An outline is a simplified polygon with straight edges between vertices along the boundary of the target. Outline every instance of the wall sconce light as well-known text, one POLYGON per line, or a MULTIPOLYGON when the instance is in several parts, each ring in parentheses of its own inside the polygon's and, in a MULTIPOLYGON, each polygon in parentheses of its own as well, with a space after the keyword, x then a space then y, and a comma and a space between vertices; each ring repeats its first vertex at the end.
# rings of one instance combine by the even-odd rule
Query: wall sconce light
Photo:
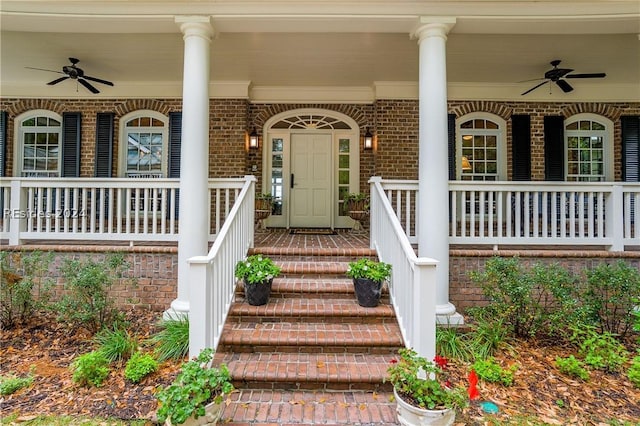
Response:
POLYGON ((364 138, 364 149, 367 150, 372 150, 373 148, 373 136, 368 128, 367 129, 364 138))
POLYGON ((462 156, 461 161, 461 167, 463 171, 467 171, 472 170, 471 164, 466 156, 462 156))
POLYGON ((255 127, 249 135, 249 148, 252 149, 257 149, 258 147, 258 136, 255 127))

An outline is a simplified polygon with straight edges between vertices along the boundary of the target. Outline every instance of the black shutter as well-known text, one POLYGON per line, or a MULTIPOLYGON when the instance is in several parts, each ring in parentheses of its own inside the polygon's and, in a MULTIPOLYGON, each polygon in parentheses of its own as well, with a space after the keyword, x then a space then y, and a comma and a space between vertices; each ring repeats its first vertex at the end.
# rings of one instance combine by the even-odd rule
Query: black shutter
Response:
POLYGON ((622 142, 622 180, 629 182, 640 182, 640 116, 621 116, 622 142))
POLYGON ((62 134, 63 138, 62 145, 62 177, 79 177, 80 171, 80 152, 81 130, 81 112, 68 112, 63 114, 63 123, 62 134))
POLYGON ((96 135, 95 160, 94 173, 95 177, 112 177, 113 146, 113 135, 114 113, 98 113, 96 117, 96 135))
POLYGON ((564 145, 564 118, 561 116, 544 116, 544 142, 545 164, 545 180, 550 181, 564 181, 565 176, 564 169, 565 150, 564 145))
MULTIPOLYGON (((169 141, 168 164, 168 178, 180 178, 181 144, 182 114, 181 112, 171 112, 169 115, 169 141)), ((179 190, 177 190, 174 202, 175 217, 178 218, 179 214, 179 190)), ((169 208, 167 211, 167 217, 169 214, 169 208)))
POLYGON ((515 181, 531 181, 531 144, 530 115, 511 115, 512 125, 512 179, 515 181))
POLYGON ((6 177, 6 157, 7 123, 7 111, 0 111, 0 177, 6 177))
POLYGON ((456 178, 456 131, 455 133, 456 128, 455 121, 456 117, 455 114, 448 114, 448 150, 449 180, 455 180, 456 178))

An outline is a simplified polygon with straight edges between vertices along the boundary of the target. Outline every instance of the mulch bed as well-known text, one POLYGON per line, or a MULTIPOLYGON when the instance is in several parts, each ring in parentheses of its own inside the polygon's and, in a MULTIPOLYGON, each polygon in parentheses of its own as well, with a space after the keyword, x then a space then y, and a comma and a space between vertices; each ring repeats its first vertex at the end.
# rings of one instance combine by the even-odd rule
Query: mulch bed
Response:
MULTIPOLYGON (((154 394, 158 386, 167 386, 179 371, 180 362, 168 362, 161 365, 160 371, 146 378, 139 384, 131 384, 123 375, 124 368, 114 368, 103 386, 99 388, 81 387, 72 382, 69 366, 76 357, 93 349, 89 334, 80 330, 70 330, 48 317, 39 317, 22 326, 2 331, 0 343, 0 374, 14 373, 25 376, 35 366, 35 380, 32 386, 0 399, 0 418, 16 413, 24 420, 36 415, 56 415, 106 417, 125 419, 149 419, 158 407, 154 394)), ((612 420, 625 421, 636 424, 640 418, 640 389, 634 388, 625 374, 609 374, 597 371, 591 373, 591 379, 587 382, 572 379, 561 373, 553 366, 556 356, 566 357, 571 354, 571 348, 524 342, 519 342, 511 352, 504 352, 496 357, 505 366, 517 363, 514 386, 507 387, 479 382, 481 401, 492 401, 498 405, 500 412, 494 416, 483 414, 477 401, 457 416, 458 424, 485 425, 489 419, 512 420, 529 416, 547 424, 608 425, 612 420)), ((125 314, 140 342, 155 332, 161 313, 135 309, 125 314)), ((467 370, 461 364, 450 363, 451 374, 466 382, 467 370)))

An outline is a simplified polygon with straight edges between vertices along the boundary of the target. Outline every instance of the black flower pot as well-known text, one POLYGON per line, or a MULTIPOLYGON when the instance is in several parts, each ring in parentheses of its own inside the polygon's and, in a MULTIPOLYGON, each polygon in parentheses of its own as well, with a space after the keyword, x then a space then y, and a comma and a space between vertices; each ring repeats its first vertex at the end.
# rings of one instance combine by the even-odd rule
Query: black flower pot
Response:
POLYGON ((374 307, 378 306, 381 296, 381 291, 383 283, 381 280, 379 282, 364 278, 354 278, 353 280, 355 292, 359 305, 365 307, 374 307))
POLYGON ((259 306, 267 304, 268 302, 272 286, 272 279, 266 282, 262 282, 255 284, 250 283, 245 280, 244 285, 245 298, 249 304, 255 306, 259 306))

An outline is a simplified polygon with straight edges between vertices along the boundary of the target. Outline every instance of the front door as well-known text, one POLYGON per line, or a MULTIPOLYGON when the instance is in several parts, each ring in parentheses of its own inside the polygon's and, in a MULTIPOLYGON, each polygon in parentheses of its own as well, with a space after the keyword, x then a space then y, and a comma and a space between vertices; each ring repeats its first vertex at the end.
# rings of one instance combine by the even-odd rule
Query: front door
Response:
POLYGON ((291 135, 291 156, 290 222, 290 227, 331 227, 333 199, 332 194, 332 134, 295 134, 291 135))

